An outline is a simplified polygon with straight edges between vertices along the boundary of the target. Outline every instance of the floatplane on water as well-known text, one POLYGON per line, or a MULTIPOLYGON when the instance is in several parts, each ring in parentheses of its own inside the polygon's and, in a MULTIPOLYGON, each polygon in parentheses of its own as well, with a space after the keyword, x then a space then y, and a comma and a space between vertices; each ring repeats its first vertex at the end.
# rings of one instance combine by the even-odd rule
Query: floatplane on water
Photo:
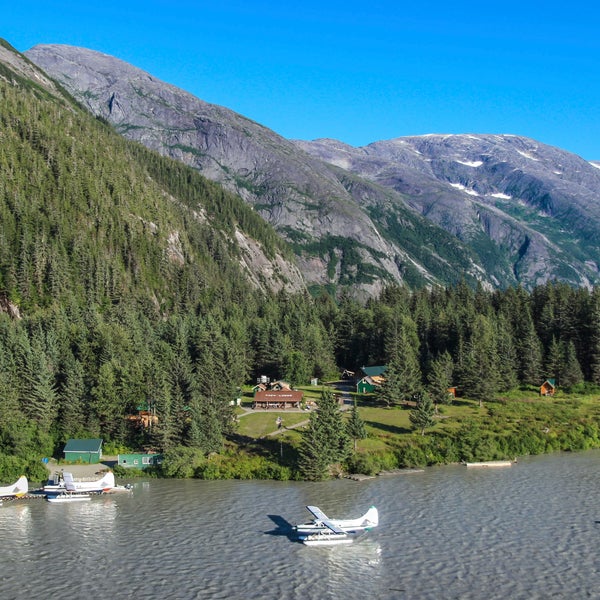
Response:
POLYGON ((95 493, 108 492, 112 490, 116 487, 114 473, 110 471, 104 474, 102 478, 94 481, 75 481, 71 473, 66 471, 51 483, 46 484, 43 488, 43 491, 48 494, 58 494, 67 491, 66 485, 67 481, 71 482, 74 486, 74 491, 82 493, 95 493))
POLYGON ((87 501, 91 500, 90 494, 85 492, 81 492, 77 490, 76 486, 71 473, 64 472, 63 479, 64 486, 63 490, 46 496, 47 501, 53 503, 76 502, 87 501))
POLYGON ((366 532, 378 525, 378 510, 373 506, 361 517, 354 519, 331 519, 319 508, 315 506, 306 506, 307 510, 315 517, 312 521, 294 526, 297 537, 306 545, 328 545, 352 543, 353 537, 360 533, 366 532))
POLYGON ((28 484, 28 480, 26 476, 21 476, 14 484, 7 486, 0 486, 0 505, 2 502, 2 498, 18 498, 23 496, 27 494, 29 489, 28 484))

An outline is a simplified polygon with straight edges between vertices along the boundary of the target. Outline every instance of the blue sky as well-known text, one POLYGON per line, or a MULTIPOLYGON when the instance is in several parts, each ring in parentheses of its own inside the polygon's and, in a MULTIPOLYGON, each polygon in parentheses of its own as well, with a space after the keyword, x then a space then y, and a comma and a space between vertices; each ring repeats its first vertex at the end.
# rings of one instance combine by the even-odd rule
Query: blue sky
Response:
POLYGON ((356 146, 401 136, 434 133, 505 133, 522 135, 571 151, 589 160, 600 160, 600 5, 590 0, 566 3, 508 0, 502 3, 428 0, 406 3, 395 1, 229 1, 125 0, 114 2, 0 0, 0 36, 22 52, 39 43, 59 43, 86 47, 116 56, 209 102, 226 106, 290 138, 311 139, 328 136, 356 146))

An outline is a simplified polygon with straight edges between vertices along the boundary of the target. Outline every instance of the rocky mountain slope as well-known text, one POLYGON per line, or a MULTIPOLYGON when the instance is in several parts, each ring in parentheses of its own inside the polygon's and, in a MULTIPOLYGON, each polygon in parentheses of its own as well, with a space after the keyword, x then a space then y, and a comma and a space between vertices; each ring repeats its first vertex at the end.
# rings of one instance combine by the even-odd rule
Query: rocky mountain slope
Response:
POLYGON ((351 147, 334 140, 317 140, 313 142, 296 142, 299 147, 313 155, 403 195, 409 205, 433 222, 474 247, 489 238, 510 259, 516 280, 528 284, 541 283, 552 277, 586 285, 598 282, 600 229, 600 170, 596 164, 588 162, 575 155, 526 138, 510 135, 426 135, 377 142, 362 148, 351 147))
POLYGON ((376 294, 387 280, 417 286, 433 282, 452 283, 461 278, 493 288, 519 283, 529 287, 554 278, 589 287, 599 280, 600 249, 599 245, 600 219, 597 198, 600 193, 600 169, 569 153, 516 136, 427 136, 395 139, 356 149, 331 139, 295 143, 225 108, 205 102, 118 59, 86 49, 57 45, 40 45, 25 54, 60 83, 94 114, 107 120, 125 136, 191 166, 241 195, 294 246, 302 272, 309 284, 345 286, 366 295, 376 294))
POLYGON ((28 271, 35 270, 35 281, 28 284, 33 291, 31 303, 61 290, 74 292, 85 277, 104 279, 121 295, 146 294, 156 305, 167 305, 175 285, 169 278, 192 278, 202 271, 207 282, 214 274, 215 285, 223 285, 222 274, 226 271, 245 285, 265 291, 306 291, 305 282, 288 247, 242 200, 189 169, 124 140, 77 105, 69 94, 6 42, 0 41, 0 135, 2 142, 0 169, 4 202, 0 230, 3 243, 0 252, 0 294, 8 292, 16 297, 17 284, 29 281, 28 271), (189 179, 189 189, 177 185, 180 178, 189 179), (93 256, 93 267, 82 266, 93 256), (36 255, 34 269, 28 251, 36 255), (218 200, 228 206, 214 208, 218 200))

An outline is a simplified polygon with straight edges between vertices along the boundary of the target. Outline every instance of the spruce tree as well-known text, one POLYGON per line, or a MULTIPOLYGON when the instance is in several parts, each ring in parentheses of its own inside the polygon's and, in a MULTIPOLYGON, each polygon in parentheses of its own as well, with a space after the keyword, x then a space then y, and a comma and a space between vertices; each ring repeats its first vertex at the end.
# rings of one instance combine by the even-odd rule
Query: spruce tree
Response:
POLYGON ((427 378, 428 383, 427 390, 430 395, 432 400, 436 406, 440 404, 450 404, 452 401, 452 396, 449 392, 449 388, 452 387, 452 379, 454 366, 451 355, 446 351, 431 362, 430 369, 427 378))
POLYGON ((303 435, 300 451, 300 470, 307 479, 318 480, 326 477, 328 468, 344 460, 348 454, 349 438, 345 428, 341 411, 335 398, 331 391, 323 389, 317 408, 309 417, 309 424, 303 435))
POLYGON ((430 396, 427 392, 423 392, 417 402, 416 406, 409 414, 409 419, 415 430, 420 430, 423 436, 426 428, 431 427, 435 424, 435 417, 434 419, 435 408, 430 396))
POLYGON ((568 388, 574 386, 583 382, 583 374, 578 360, 576 354, 575 346, 573 342, 569 342, 565 347, 564 356, 564 362, 561 371, 561 385, 568 388))
POLYGON ((357 447, 357 442, 359 439, 363 439, 367 437, 366 427, 364 422, 361 418, 358 411, 357 405, 355 399, 349 420, 346 423, 346 431, 348 435, 353 441, 354 450, 356 453, 357 447))

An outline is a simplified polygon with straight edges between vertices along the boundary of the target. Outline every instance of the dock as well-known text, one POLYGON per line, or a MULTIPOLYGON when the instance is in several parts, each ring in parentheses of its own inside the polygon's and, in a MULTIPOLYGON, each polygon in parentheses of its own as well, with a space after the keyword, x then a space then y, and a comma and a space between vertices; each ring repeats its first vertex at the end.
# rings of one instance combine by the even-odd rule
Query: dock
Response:
POLYGON ((470 462, 465 463, 466 468, 487 467, 508 467, 513 465, 517 461, 503 460, 499 460, 495 461, 470 462))

